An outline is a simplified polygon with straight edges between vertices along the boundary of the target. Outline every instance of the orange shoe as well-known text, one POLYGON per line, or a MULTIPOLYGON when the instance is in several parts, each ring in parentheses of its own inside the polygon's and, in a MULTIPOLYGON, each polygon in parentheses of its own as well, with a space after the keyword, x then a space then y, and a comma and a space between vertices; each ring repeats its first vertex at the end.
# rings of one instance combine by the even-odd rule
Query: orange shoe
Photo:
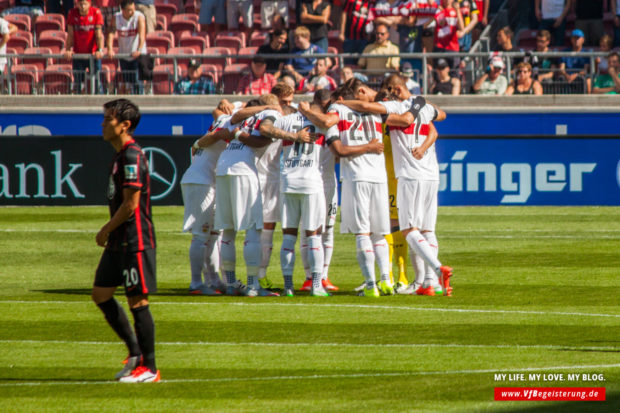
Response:
POLYGON ((421 286, 416 290, 416 294, 419 295, 430 296, 434 296, 436 295, 434 287, 429 285, 429 286, 425 288, 426 287, 421 286))
POLYGON ((340 288, 332 284, 330 280, 327 278, 323 279, 322 280, 322 285, 326 291, 338 291, 339 289, 340 288))
POLYGON ((444 291, 444 295, 451 296, 452 296, 452 288, 450 285, 450 279, 453 274, 453 270, 451 267, 445 266, 441 266, 440 269, 441 273, 440 282, 442 286, 444 291))
POLYGON ((311 291, 312 287, 312 279, 306 279, 303 284, 301 288, 299 289, 302 291, 311 291))

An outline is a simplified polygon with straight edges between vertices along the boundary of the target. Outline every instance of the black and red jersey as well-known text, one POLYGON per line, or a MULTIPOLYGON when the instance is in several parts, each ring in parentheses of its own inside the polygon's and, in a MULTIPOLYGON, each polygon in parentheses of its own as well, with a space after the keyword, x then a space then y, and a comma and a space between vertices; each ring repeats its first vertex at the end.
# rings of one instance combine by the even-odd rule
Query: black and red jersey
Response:
POLYGON ((370 13, 370 7, 374 6, 374 2, 361 0, 348 0, 345 5, 343 12, 347 16, 345 28, 345 39, 358 40, 366 38, 366 27, 372 20, 370 13))
POLYGON ((152 221, 150 191, 150 178, 148 161, 140 146, 133 139, 125 144, 121 151, 117 153, 111 165, 107 195, 109 204, 110 216, 112 217, 120 207, 123 201, 123 189, 128 188, 134 188, 140 191, 139 203, 132 216, 120 226, 110 233, 106 249, 114 251, 141 251, 156 248, 154 225, 152 221))

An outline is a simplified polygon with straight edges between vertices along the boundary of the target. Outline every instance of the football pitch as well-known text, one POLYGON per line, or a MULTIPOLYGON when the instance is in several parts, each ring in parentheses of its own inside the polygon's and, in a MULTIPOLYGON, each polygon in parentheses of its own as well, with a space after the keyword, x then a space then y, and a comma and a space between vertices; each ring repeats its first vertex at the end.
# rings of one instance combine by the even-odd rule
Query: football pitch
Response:
MULTIPOLYGON (((162 382, 136 385, 116 383, 112 380, 127 352, 90 299, 90 287, 102 249, 95 245, 95 234, 108 218, 107 207, 0 207, 0 412, 60 411, 166 411, 287 412, 291 411, 360 412, 440 411, 563 412, 620 411, 620 207, 441 207, 437 227, 441 262, 454 267, 454 297, 393 296, 374 298, 357 297, 353 289, 363 281, 356 259, 354 237, 337 233, 329 278, 342 289, 331 297, 311 297, 305 292, 292 297, 189 297, 189 235, 181 233, 182 207, 155 207, 159 293, 151 296, 151 308, 156 324, 156 354, 162 382), (605 387, 606 402, 570 401, 494 401, 495 387, 605 387)), ((282 286, 279 258, 281 236, 276 231, 269 275, 276 285, 282 286)), ((298 254, 294 281, 298 289, 304 278, 298 254)), ((238 239, 237 263, 242 264, 241 238, 238 239)), ((238 277, 245 282, 245 268, 238 264, 238 277)), ((126 306, 122 290, 116 298, 126 306)))

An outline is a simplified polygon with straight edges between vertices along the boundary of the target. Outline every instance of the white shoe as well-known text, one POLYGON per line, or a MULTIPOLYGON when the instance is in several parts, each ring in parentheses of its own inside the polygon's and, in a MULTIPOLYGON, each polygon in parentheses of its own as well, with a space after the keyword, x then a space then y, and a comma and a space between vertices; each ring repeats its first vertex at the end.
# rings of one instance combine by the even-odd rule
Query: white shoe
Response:
POLYGON ((154 373, 144 366, 139 366, 128 376, 120 378, 119 382, 126 383, 141 383, 156 382, 160 381, 160 374, 159 369, 154 373))
POLYGON ((411 295, 416 295, 417 290, 421 287, 422 287, 422 284, 414 282, 410 284, 410 285, 400 291, 403 291, 398 294, 411 295))
POLYGON ((355 291, 358 292, 365 290, 366 286, 366 282, 363 282, 361 285, 355 288, 355 291))
POLYGON ((125 364, 123 368, 115 375, 114 379, 117 380, 130 375, 135 368, 140 364, 142 356, 130 356, 125 360, 125 364))
POLYGON ((249 297, 270 297, 279 296, 279 293, 273 292, 268 290, 261 287, 261 288, 256 289, 250 288, 252 289, 248 289, 248 291, 246 295, 249 297))
POLYGON ((226 287, 226 295, 235 296, 247 296, 250 289, 238 280, 234 282, 236 283, 231 284, 226 287))

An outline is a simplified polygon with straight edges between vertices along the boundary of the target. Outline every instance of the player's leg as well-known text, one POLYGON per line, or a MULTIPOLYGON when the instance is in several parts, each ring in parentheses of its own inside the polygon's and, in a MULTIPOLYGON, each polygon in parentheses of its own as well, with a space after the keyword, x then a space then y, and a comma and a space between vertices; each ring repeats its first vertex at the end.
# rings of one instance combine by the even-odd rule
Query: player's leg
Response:
POLYGON ((152 315, 149 308, 148 294, 157 291, 156 278, 156 253, 153 249, 131 253, 127 253, 123 272, 125 276, 125 292, 134 320, 134 329, 142 355, 142 363, 132 371, 131 375, 121 378, 120 382, 155 382, 160 380, 160 374, 156 367, 155 352, 155 327, 152 315))
MULTIPOLYGON (((438 242, 435 231, 437 215, 437 205, 438 181, 429 181, 424 183, 425 201, 425 211, 422 223, 422 230, 421 232, 429 244, 435 258, 438 259, 438 242)), ((433 288, 436 294, 440 294, 444 293, 448 295, 452 295, 452 290, 450 283, 451 272, 442 271, 442 276, 440 281, 437 273, 427 264, 425 275, 425 287, 429 287, 433 288)))
POLYGON ((226 295, 236 295, 240 293, 241 283, 237 282, 235 269, 236 265, 236 251, 235 246, 236 232, 236 219, 241 202, 237 180, 238 176, 216 176, 216 195, 215 228, 218 230, 223 230, 220 245, 220 263, 224 281, 226 284, 226 295))
POLYGON ((269 265, 273 247, 273 236, 276 225, 276 222, 280 221, 280 194, 279 181, 275 181, 264 178, 261 182, 261 190, 263 214, 263 229, 260 242, 261 246, 261 263, 260 261, 258 276, 261 287, 267 289, 273 287, 273 283, 267 276, 267 269, 269 265))
POLYGON ((389 247, 384 236, 390 232, 388 192, 387 184, 383 183, 376 183, 371 185, 371 200, 370 211, 373 211, 369 216, 370 228, 372 232, 371 237, 376 260, 380 273, 379 290, 386 295, 394 295, 394 290, 393 285, 390 279, 389 247))
POLYGON ((311 296, 329 296, 323 286, 322 279, 324 264, 324 255, 321 232, 323 224, 325 220, 325 199, 323 191, 311 194, 303 194, 301 197, 301 226, 308 240, 308 258, 312 280, 311 296))
POLYGON ((124 282, 119 254, 105 250, 98 266, 92 291, 92 299, 102 312, 106 320, 110 326, 125 344, 128 350, 128 356, 124 368, 115 375, 115 379, 129 375, 133 369, 139 365, 142 354, 135 333, 130 324, 127 316, 124 310, 114 297, 114 293, 118 285, 124 282))
POLYGON ((312 278, 309 261, 308 255, 309 251, 309 243, 308 239, 303 231, 300 240, 300 255, 302 262, 305 278, 304 282, 300 290, 303 291, 311 291, 312 285, 312 278))
POLYGON ((208 186, 196 184, 181 184, 184 207, 184 211, 183 232, 191 232, 192 236, 189 249, 189 255, 191 278, 189 289, 190 294, 202 294, 202 289, 204 286, 202 279, 202 272, 205 259, 205 244, 208 238, 208 228, 205 228, 205 218, 204 213, 206 208, 204 202, 206 195, 208 186))
POLYGON ((301 217, 301 207, 299 194, 282 193, 282 216, 283 238, 280 254, 280 258, 281 268, 284 280, 284 288, 282 296, 294 296, 293 274, 295 261, 295 245, 298 233, 298 228, 301 217))
POLYGON ((205 273, 205 281, 208 287, 214 290, 222 292, 225 291, 226 286, 220 277, 220 250, 221 232, 217 231, 218 232, 212 231, 205 247, 205 258, 206 258, 204 271, 205 273))
POLYGON ((324 188, 324 192, 326 201, 326 218, 324 228, 322 235, 322 242, 324 253, 324 265, 322 277, 323 281, 322 282, 324 288, 329 291, 336 291, 340 289, 337 286, 333 285, 328 276, 330 263, 333 255, 334 239, 334 227, 337 211, 337 191, 335 186, 324 188))
POLYGON ((261 287, 266 288, 272 288, 273 284, 271 280, 266 277, 267 270, 270 260, 273 248, 273 238, 275 226, 275 223, 269 223, 265 222, 261 235, 260 243, 261 247, 261 260, 258 272, 258 277, 261 287))

